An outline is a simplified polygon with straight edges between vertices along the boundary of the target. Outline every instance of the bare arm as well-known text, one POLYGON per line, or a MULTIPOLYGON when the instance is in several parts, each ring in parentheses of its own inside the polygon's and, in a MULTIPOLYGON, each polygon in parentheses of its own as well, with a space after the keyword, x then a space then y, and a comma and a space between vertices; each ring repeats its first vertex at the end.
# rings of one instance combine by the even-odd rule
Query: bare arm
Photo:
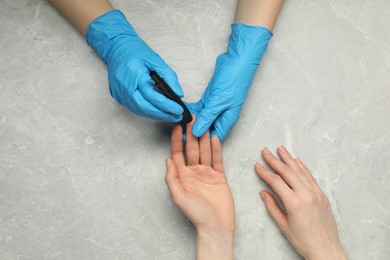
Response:
POLYGON ((239 0, 237 5, 236 12, 235 22, 255 26, 262 26, 270 30, 272 30, 280 11, 283 4, 284 0, 239 0))
POLYGON ((91 21, 100 16, 113 9, 111 3, 107 0, 49 0, 49 2, 65 16, 85 37, 86 31, 91 21))

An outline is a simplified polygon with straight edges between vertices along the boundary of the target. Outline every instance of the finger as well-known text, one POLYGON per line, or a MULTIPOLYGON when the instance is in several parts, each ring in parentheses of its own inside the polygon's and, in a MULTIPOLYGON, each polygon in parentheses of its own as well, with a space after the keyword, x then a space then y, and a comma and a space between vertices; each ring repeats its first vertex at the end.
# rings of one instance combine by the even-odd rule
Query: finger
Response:
POLYGON ((171 142, 171 156, 176 166, 176 167, 180 168, 183 166, 185 166, 185 162, 183 152, 182 134, 182 130, 180 125, 175 125, 172 131, 171 142))
POLYGON ((285 232, 287 228, 288 223, 287 220, 287 215, 280 208, 272 194, 271 194, 267 191, 264 190, 259 192, 264 202, 268 212, 282 231, 285 232))
POLYGON ((199 114, 198 118, 195 122, 193 129, 193 134, 198 137, 202 136, 210 127, 214 122, 216 118, 220 115, 221 112, 218 107, 210 107, 210 106, 206 104, 199 114))
POLYGON ((170 87, 175 93, 177 95, 181 98, 185 96, 184 95, 181 87, 176 73, 163 61, 163 64, 158 64, 161 66, 156 66, 154 67, 155 71, 159 74, 160 77, 164 79, 164 80, 170 87))
POLYGON ((175 204, 180 204, 181 200, 184 196, 185 192, 179 181, 177 169, 175 164, 172 160, 167 158, 166 161, 166 173, 165 180, 171 195, 172 199, 173 200, 175 204))
POLYGON ((196 115, 197 117, 202 109, 202 106, 201 101, 199 101, 195 103, 190 103, 183 101, 183 102, 189 110, 191 113, 192 114, 196 115))
POLYGON ((236 108, 229 109, 225 111, 215 120, 214 125, 214 129, 211 134, 211 136, 217 135, 221 141, 223 141, 238 120, 240 116, 240 113, 241 107, 234 107, 236 108))
POLYGON ((297 164, 305 175, 309 183, 318 188, 321 190, 317 182, 308 169, 301 160, 297 157, 296 160, 297 164))
POLYGON ((185 142, 186 142, 186 135, 185 131, 182 135, 182 141, 185 142))
POLYGON ((147 118, 169 122, 179 122, 182 120, 183 116, 181 115, 173 114, 162 111, 156 107, 144 98, 139 90, 138 89, 134 92, 132 100, 134 107, 129 107, 132 111, 139 115, 147 118))
POLYGON ((198 165, 199 163, 199 144, 197 136, 196 138, 192 133, 192 129, 197 116, 193 116, 193 120, 188 124, 186 126, 186 147, 187 165, 190 166, 198 165))
POLYGON ((259 177, 269 185, 276 193, 281 199, 284 204, 293 194, 293 193, 291 189, 279 175, 273 173, 259 163, 255 163, 255 171, 259 177))
POLYGON ((296 160, 292 157, 288 151, 284 146, 281 146, 277 148, 277 152, 281 160, 287 165, 292 168, 293 172, 300 178, 301 178, 302 182, 307 183, 308 181, 306 176, 298 165, 296 160))
POLYGON ((206 131, 206 132, 203 136, 199 138, 200 157, 200 164, 208 166, 211 166, 211 161, 212 157, 211 152, 211 144, 209 131, 206 131))
POLYGON ((213 136, 211 141, 212 143, 212 165, 214 169, 216 171, 224 173, 223 159, 222 154, 222 149, 220 141, 217 136, 213 136))
POLYGON ((269 150, 268 148, 264 148, 261 153, 264 159, 268 165, 280 175, 283 179, 291 188, 295 188, 299 187, 303 184, 301 180, 296 175, 292 174, 292 172, 291 168, 282 162, 277 159, 269 150))
POLYGON ((183 109, 180 105, 164 96, 161 92, 157 90, 152 81, 149 75, 144 76, 149 77, 144 80, 141 80, 140 83, 139 89, 142 94, 144 98, 156 107, 161 110, 168 113, 180 115, 182 114, 184 110, 183 109))

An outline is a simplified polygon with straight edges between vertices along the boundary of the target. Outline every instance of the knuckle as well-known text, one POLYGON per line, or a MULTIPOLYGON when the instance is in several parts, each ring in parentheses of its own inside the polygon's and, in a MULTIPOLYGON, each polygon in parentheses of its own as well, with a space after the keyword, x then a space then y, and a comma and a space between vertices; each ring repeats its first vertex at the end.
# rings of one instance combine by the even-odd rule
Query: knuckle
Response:
POLYGON ((316 202, 319 202, 321 204, 325 204, 326 202, 324 197, 320 194, 316 194, 315 196, 316 200, 316 202))
POLYGON ((281 231, 282 231, 285 235, 288 230, 288 226, 287 222, 280 222, 282 223, 278 223, 278 225, 281 231))
POLYGON ((302 206, 300 201, 296 199, 291 199, 287 205, 286 204, 286 209, 287 207, 289 211, 295 212, 299 211, 302 206))
POLYGON ((273 174, 270 178, 271 182, 275 183, 279 183, 283 181, 281 177, 279 175, 275 174, 273 174))
POLYGON ((295 174, 295 172, 291 167, 286 165, 282 165, 281 167, 281 171, 287 174, 291 175, 295 174))
MULTIPOLYGON (((271 155, 267 155, 269 159, 270 163, 270 164, 277 165, 280 161, 271 155)), ((283 166, 280 168, 283 170, 285 170, 285 167, 283 166)))
POLYGON ((328 199, 325 195, 326 194, 320 194, 319 196, 321 200, 321 203, 325 205, 326 207, 330 208, 330 203, 328 199))
POLYGON ((118 67, 116 68, 118 68, 116 72, 120 73, 122 76, 126 74, 124 73, 136 74, 139 68, 142 67, 142 61, 136 58, 130 58, 130 59, 123 63, 117 65, 118 67))

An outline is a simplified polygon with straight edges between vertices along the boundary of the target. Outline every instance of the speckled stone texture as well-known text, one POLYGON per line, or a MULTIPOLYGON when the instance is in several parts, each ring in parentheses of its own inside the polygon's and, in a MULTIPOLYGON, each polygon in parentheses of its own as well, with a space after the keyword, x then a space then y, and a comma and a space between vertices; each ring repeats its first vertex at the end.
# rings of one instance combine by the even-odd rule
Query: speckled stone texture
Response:
MULTIPOLYGON (((169 153, 170 126, 139 118, 116 103, 109 95, 106 67, 88 46, 82 36, 46 1, 30 0, 0 0, 0 259, 194 259, 195 254, 193 229, 190 223, 173 205, 164 181, 165 170, 164 159, 169 153)), ((235 238, 235 259, 300 259, 267 214, 258 193, 265 186, 254 173, 253 166, 259 159, 259 150, 266 145, 273 150, 280 144, 284 144, 307 163, 330 199, 338 225, 343 246, 351 259, 388 259, 390 252, 390 99, 390 2, 386 0, 295 0, 287 0, 274 30, 274 36, 255 78, 239 122, 223 145, 225 167, 235 200, 237 215, 237 230, 235 238)), ((216 56, 225 50, 236 3, 232 0, 170 0, 120 1, 113 1, 114 6, 124 12, 139 34, 177 72, 187 101, 198 101, 213 72, 216 56)))

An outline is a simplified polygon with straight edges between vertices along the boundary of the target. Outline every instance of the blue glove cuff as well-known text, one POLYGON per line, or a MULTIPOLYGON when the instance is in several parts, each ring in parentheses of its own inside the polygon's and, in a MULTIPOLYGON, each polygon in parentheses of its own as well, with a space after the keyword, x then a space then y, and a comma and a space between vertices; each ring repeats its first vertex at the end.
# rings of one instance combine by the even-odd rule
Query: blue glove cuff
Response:
POLYGON ((86 40, 89 46, 95 50, 101 58, 102 60, 106 62, 106 57, 114 42, 114 39, 123 35, 138 36, 133 28, 127 20, 123 13, 118 10, 112 10, 93 20, 89 25, 86 34, 86 40))
POLYGON ((273 35, 271 31, 264 27, 260 26, 253 26, 247 25, 240 23, 234 23, 231 25, 232 31, 228 44, 228 52, 231 54, 235 54, 238 56, 247 56, 247 58, 252 58, 259 62, 266 50, 269 42, 273 35))

